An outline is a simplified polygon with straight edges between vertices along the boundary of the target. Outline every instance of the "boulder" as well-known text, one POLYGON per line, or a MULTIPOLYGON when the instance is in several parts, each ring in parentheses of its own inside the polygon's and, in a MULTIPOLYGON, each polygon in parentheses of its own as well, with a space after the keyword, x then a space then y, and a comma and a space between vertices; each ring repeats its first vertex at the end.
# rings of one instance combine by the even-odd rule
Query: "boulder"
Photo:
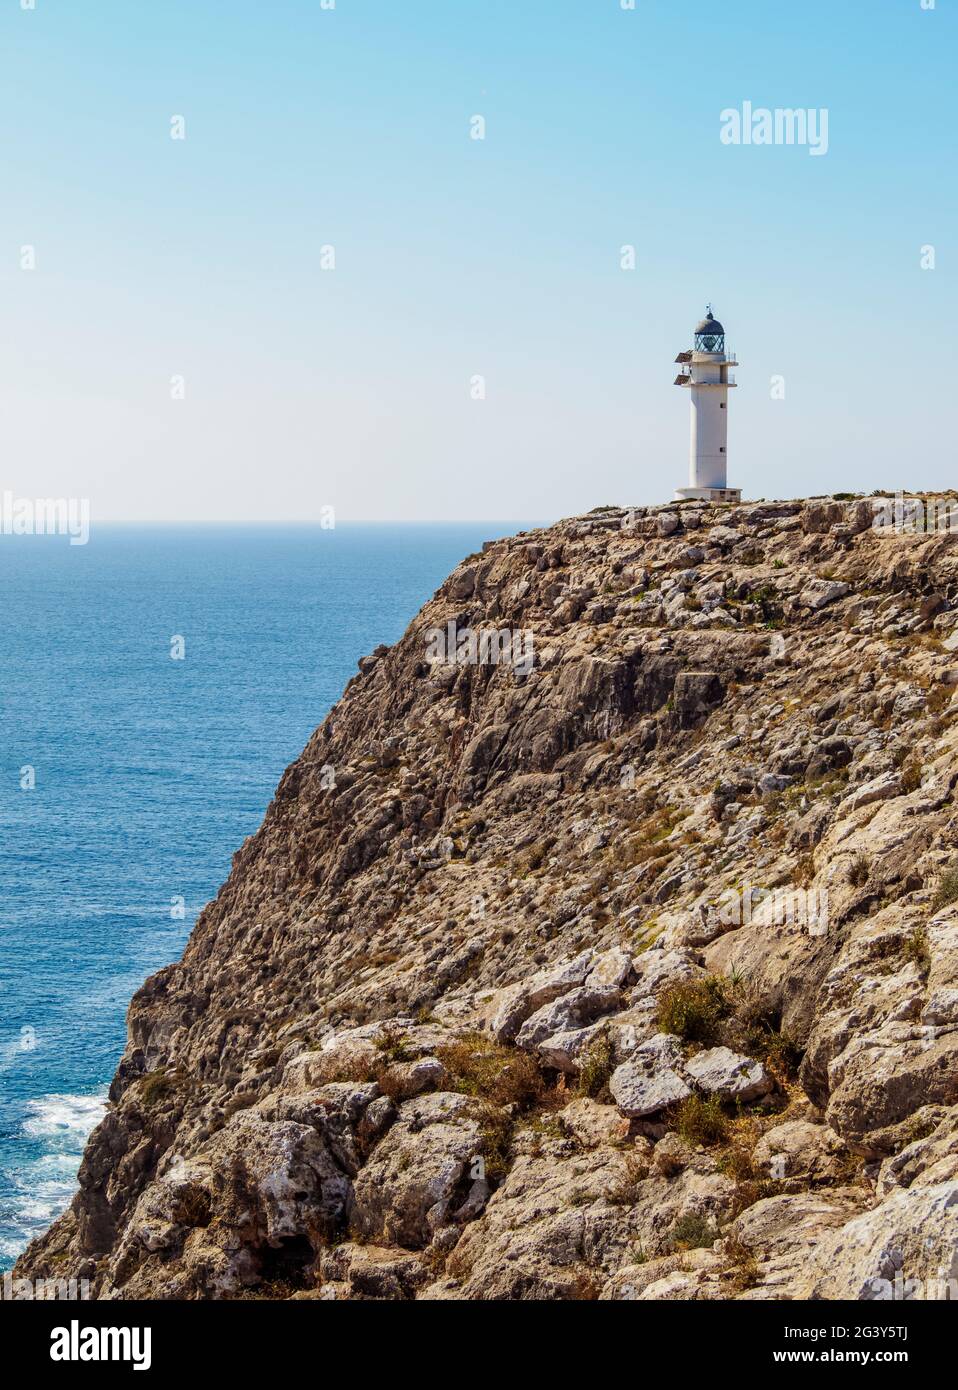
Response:
POLYGON ((706 671, 682 671, 676 675, 673 696, 674 707, 680 727, 690 728, 706 717, 723 701, 725 692, 718 673, 706 671))
POLYGON ((333 1284, 341 1286, 341 1297, 351 1300, 398 1301, 415 1299, 417 1290, 428 1281, 428 1268, 417 1254, 394 1248, 344 1242, 323 1251, 319 1261, 319 1273, 324 1285, 333 1284))
POLYGON ((799 594, 798 599, 799 604, 814 611, 820 610, 832 603, 845 596, 850 590, 849 584, 840 581, 817 578, 809 581, 803 588, 799 594))
POLYGON ((613 1011, 621 1002, 620 990, 614 985, 585 986, 570 991, 537 1010, 523 1023, 515 1038, 515 1045, 530 1051, 555 1033, 572 1029, 580 1029, 599 1015, 613 1011))
POLYGON ((623 1063, 615 1069, 609 1083, 611 1093, 622 1112, 631 1118, 640 1118, 657 1112, 668 1106, 686 1100, 692 1093, 681 1072, 681 1051, 676 1040, 669 1035, 659 1034, 641 1046, 623 1063))
POLYGON ((752 1164, 757 1172, 774 1181, 782 1182, 799 1181, 814 1184, 833 1181, 840 1174, 840 1162, 838 1156, 842 1150, 841 1140, 826 1126, 801 1120, 787 1121, 768 1130, 759 1140, 752 1153, 752 1164))
POLYGON ((467 1201, 473 1182, 473 1163, 482 1153, 481 1131, 473 1102, 458 1093, 437 1092, 404 1102, 386 1136, 377 1144, 354 1184, 350 1215, 351 1226, 363 1240, 384 1241, 413 1249, 425 1248, 439 1228, 454 1221, 457 1209, 467 1201))
POLYGON ((892 798, 901 794, 904 789, 901 776, 896 772, 886 772, 856 788, 840 802, 837 811, 838 817, 846 816, 867 805, 892 798))
POLYGON ((815 1265, 820 1272, 811 1282, 806 1297, 862 1301, 885 1300, 954 1301, 958 1298, 958 1182, 949 1182, 897 1192, 873 1210, 863 1213, 824 1238, 815 1251, 815 1265))
POLYGON ((699 1089, 722 1100, 748 1102, 766 1094, 773 1088, 773 1082, 760 1061, 735 1053, 726 1047, 716 1047, 696 1054, 685 1062, 684 1069, 686 1077, 699 1089))
POLYGON ((447 583, 447 590, 450 598, 457 602, 469 598, 474 594, 476 586, 476 571, 474 567, 467 566, 455 571, 447 583))
POLYGON ((488 1025, 493 1036, 500 1043, 512 1043, 523 1024, 535 1011, 584 983, 594 962, 594 953, 590 949, 577 956, 541 970, 527 979, 497 992, 487 1009, 488 1025))
POLYGON ((573 1075, 579 1071, 593 1043, 602 1032, 604 1026, 601 1021, 582 1027, 562 1030, 549 1036, 536 1046, 536 1051, 542 1065, 573 1075))

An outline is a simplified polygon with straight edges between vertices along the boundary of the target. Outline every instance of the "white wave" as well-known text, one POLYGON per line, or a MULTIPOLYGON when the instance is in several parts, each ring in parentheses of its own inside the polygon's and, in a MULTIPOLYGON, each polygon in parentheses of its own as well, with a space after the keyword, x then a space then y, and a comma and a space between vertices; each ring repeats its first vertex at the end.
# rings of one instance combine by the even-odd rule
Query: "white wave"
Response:
POLYGON ((23 1250, 26 1242, 18 1233, 16 1236, 8 1236, 0 1235, 0 1260, 12 1264, 23 1250))
POLYGON ((106 1092, 104 1090, 92 1095, 53 1094, 27 1101, 26 1109, 29 1113, 22 1127, 24 1135, 36 1139, 58 1139, 61 1143, 79 1151, 87 1136, 104 1115, 106 1107, 106 1092))
MULTIPOLYGON (((48 1224, 54 1215, 62 1209, 58 1201, 41 1201, 34 1196, 15 1201, 12 1205, 12 1214, 17 1223, 29 1227, 39 1223, 48 1224)), ((73 1184, 65 1185, 63 1190, 55 1195, 59 1198, 72 1196, 73 1184)))
POLYGON ((92 1095, 50 1094, 26 1102, 27 1117, 21 1125, 22 1138, 43 1146, 45 1151, 24 1161, 14 1172, 0 1173, 0 1195, 3 1199, 0 1214, 0 1269, 13 1262, 32 1237, 44 1230, 68 1205, 77 1185, 77 1172, 86 1138, 106 1111, 106 1088, 92 1095))

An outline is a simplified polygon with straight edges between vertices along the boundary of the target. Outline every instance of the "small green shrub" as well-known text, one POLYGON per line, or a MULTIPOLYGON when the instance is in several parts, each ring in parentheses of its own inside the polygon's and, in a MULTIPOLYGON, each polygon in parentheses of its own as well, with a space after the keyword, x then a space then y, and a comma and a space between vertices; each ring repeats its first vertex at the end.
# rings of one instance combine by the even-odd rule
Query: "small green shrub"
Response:
POLYGON ((745 988, 737 1000, 734 1018, 726 1030, 728 1045, 735 1047, 764 1062, 767 1068, 780 1083, 784 1083, 796 1076, 802 1060, 802 1052, 790 1035, 780 1030, 780 1018, 776 1011, 769 1008, 760 997, 745 988))
POLYGON ((579 1096, 596 1098, 605 1090, 614 1068, 613 1048, 607 1033, 602 1032, 593 1040, 584 1057, 580 1068, 577 1092, 579 1096))
POLYGON ((941 874, 932 903, 932 910, 936 911, 958 900, 958 867, 950 867, 941 874))
POLYGON ((185 1075, 180 1068, 169 1069, 164 1066, 145 1075, 140 1082, 139 1098, 146 1107, 156 1105, 172 1095, 185 1082, 185 1075))
POLYGON ((407 1038, 401 1030, 386 1027, 374 1042, 375 1049, 388 1061, 394 1063, 409 1060, 410 1055, 407 1038))
POLYGON ((729 1122, 716 1096, 705 1098, 693 1094, 683 1102, 676 1113, 675 1130, 688 1144, 709 1146, 723 1142, 728 1138, 729 1122))
POLYGON ((673 1251, 683 1251, 711 1247, 718 1237, 718 1230, 702 1213, 688 1213, 677 1221, 669 1236, 669 1245, 673 1251))
POLYGON ((857 887, 862 887, 868 882, 871 870, 869 858, 861 853, 854 857, 849 866, 847 873, 847 878, 850 885, 857 887))
POLYGON ((545 1081, 534 1059, 529 1053, 497 1044, 490 1036, 480 1033, 467 1033, 454 1042, 437 1049, 437 1056, 452 1077, 451 1088, 499 1106, 512 1105, 525 1109, 544 1099, 546 1088, 545 1081))
POLYGON ((911 961, 923 972, 927 971, 930 966, 931 960, 930 945, 927 931, 924 926, 918 926, 905 939, 903 946, 904 953, 907 960, 911 961))
POLYGON ((479 1148, 484 1161, 486 1175, 489 1180, 495 1182, 503 1179, 509 1170, 514 1129, 513 1121, 506 1111, 490 1103, 482 1103, 478 1109, 476 1118, 479 1124, 479 1148))
POLYGON ((719 976, 708 976, 703 979, 681 982, 665 990, 659 1000, 657 1017, 660 1030, 680 1037, 685 1041, 711 1045, 716 1039, 721 1021, 728 1016, 732 1008, 727 982, 719 976))

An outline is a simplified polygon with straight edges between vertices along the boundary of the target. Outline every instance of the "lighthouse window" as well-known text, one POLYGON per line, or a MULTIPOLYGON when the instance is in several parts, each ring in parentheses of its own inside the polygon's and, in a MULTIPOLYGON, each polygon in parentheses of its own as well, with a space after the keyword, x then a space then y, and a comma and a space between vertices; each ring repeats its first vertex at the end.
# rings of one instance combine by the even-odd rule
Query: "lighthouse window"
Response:
POLYGON ((721 410, 726 408, 726 404, 724 402, 720 402, 720 406, 721 410))
POLYGON ((720 452, 724 452, 723 453, 726 451, 725 446, 720 446, 720 452))

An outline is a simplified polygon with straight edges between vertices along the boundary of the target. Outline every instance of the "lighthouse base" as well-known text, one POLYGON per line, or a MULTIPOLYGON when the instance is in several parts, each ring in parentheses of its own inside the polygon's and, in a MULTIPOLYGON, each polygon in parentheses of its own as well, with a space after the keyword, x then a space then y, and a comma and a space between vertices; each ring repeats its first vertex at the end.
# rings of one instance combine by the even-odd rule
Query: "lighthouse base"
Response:
POLYGON ((674 500, 698 500, 716 503, 728 502, 737 503, 741 501, 741 490, 732 488, 699 488, 687 487, 676 490, 674 500))

